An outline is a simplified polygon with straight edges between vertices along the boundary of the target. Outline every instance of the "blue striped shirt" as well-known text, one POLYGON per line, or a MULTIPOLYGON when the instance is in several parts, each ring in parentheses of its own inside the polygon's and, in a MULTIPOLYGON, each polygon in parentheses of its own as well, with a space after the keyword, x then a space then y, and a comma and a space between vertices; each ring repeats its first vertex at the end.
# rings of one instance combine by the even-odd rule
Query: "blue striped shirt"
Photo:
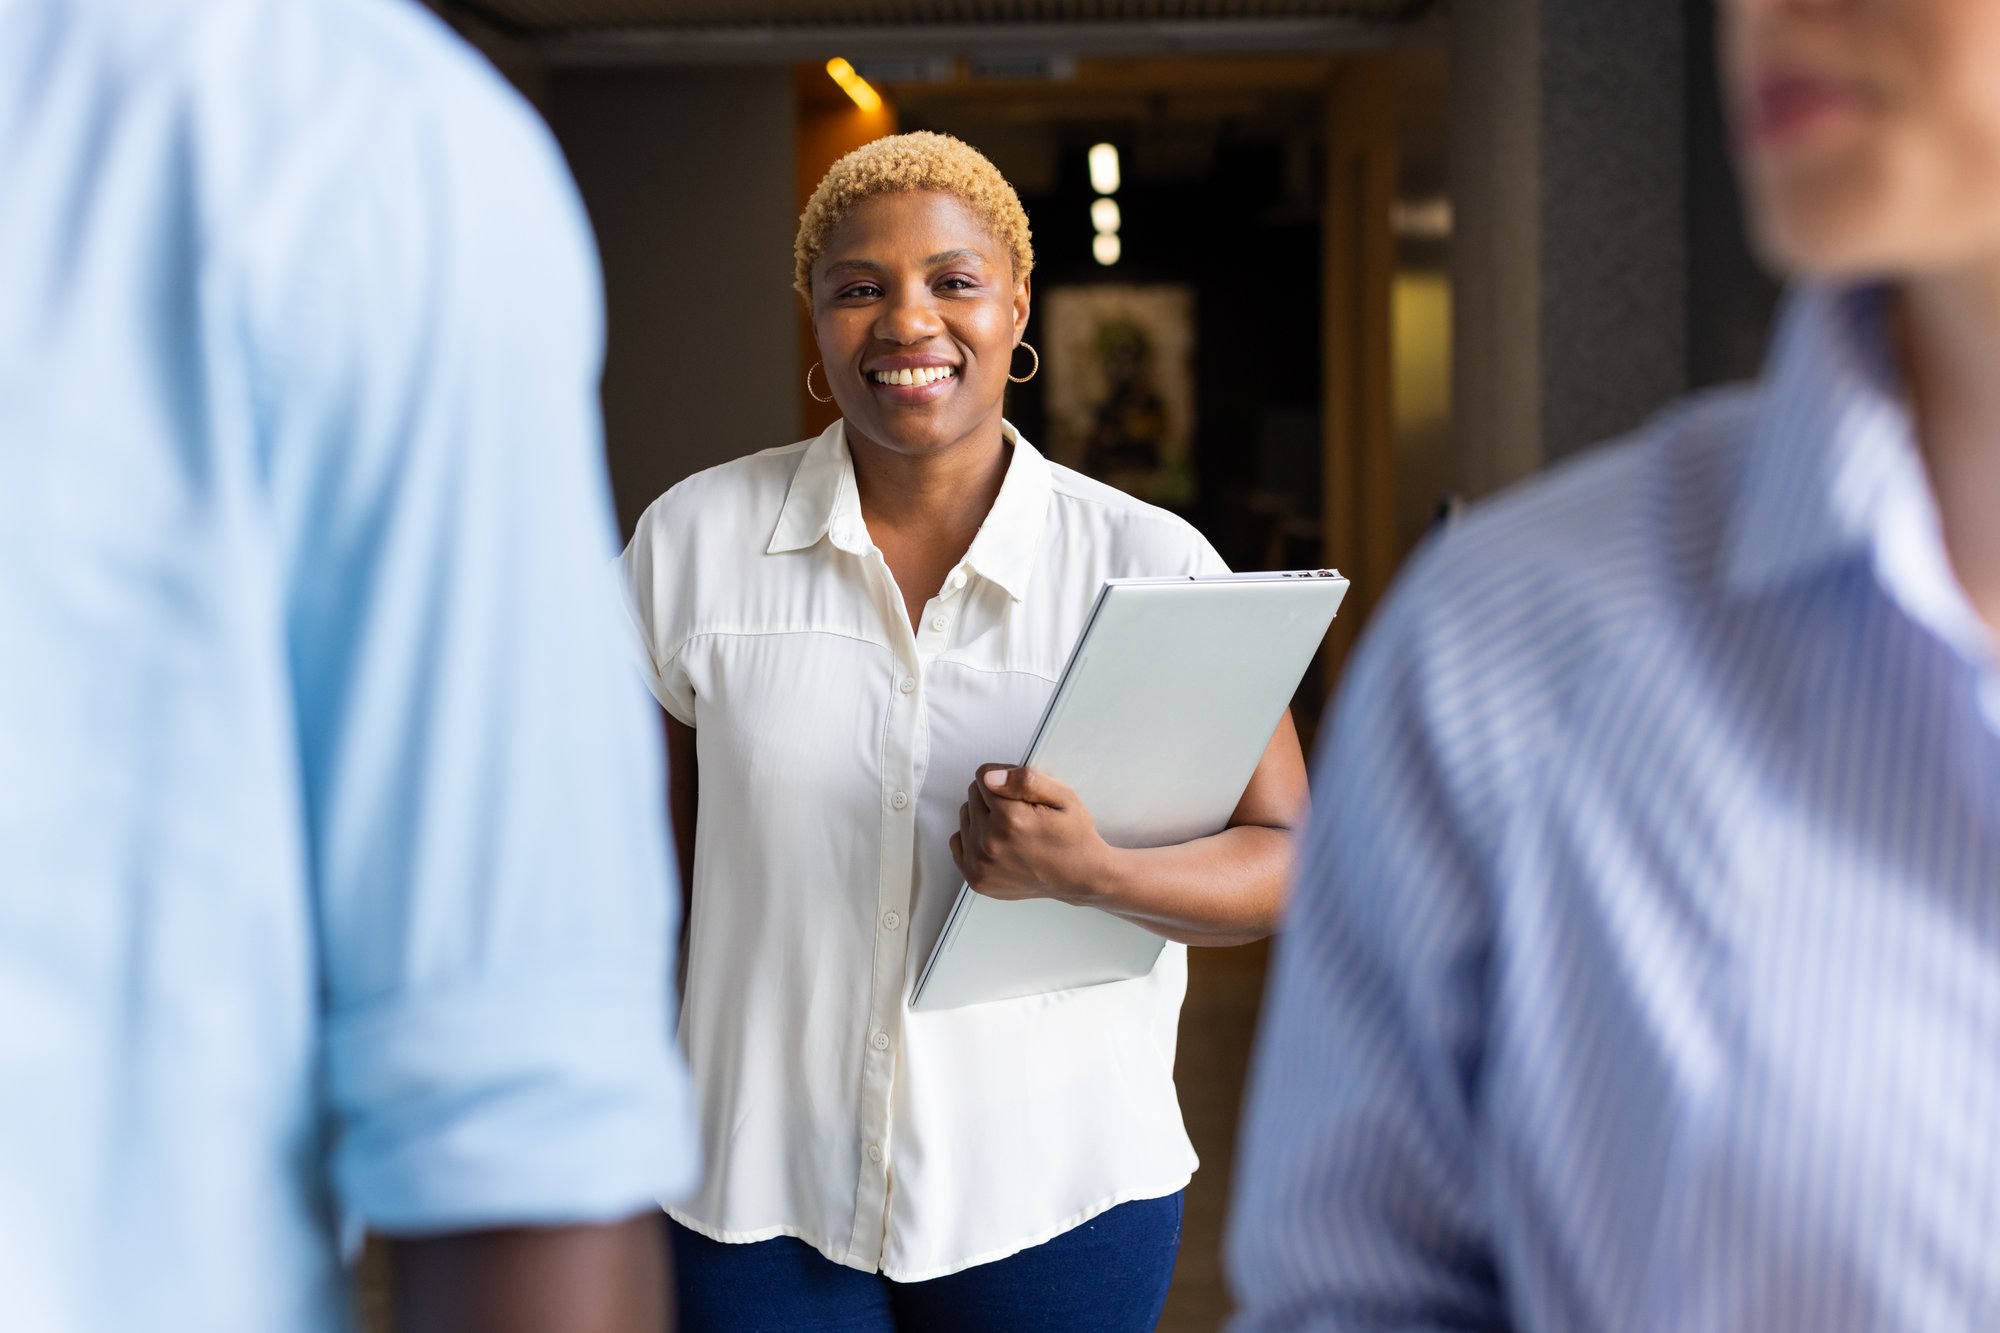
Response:
POLYGON ((1852 1330, 2000 1328, 2000 674, 1993 640, 1951 575, 1875 296, 1806 290, 1791 301, 1769 374, 1758 388, 1695 400, 1640 433, 1485 507, 1419 558, 1365 639, 1318 766, 1317 809, 1272 986, 1248 1114, 1228 1258, 1246 1329, 1852 1330))

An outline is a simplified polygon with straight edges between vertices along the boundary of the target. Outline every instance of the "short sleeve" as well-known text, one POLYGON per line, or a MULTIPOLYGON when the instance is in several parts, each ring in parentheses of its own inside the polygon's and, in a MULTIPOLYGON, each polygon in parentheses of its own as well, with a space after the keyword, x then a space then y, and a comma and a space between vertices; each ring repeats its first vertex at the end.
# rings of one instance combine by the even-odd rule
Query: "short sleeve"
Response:
POLYGON ((241 279, 294 681, 299 764, 321 959, 323 1082, 333 1136, 330 1171, 343 1213, 366 1228, 405 1234, 616 1219, 689 1192, 697 1169, 691 1092, 672 1038, 676 894, 668 849, 659 730, 627 667, 624 636, 603 576, 616 551, 596 406, 602 335, 598 282, 580 206, 546 134, 511 94, 438 37, 432 65, 344 89, 262 231, 241 279))
POLYGON ((675 495, 670 492, 652 504, 642 516, 620 560, 621 598, 632 624, 641 672, 656 699, 674 718, 690 728, 697 725, 695 693, 683 663, 686 568, 673 554, 675 495))

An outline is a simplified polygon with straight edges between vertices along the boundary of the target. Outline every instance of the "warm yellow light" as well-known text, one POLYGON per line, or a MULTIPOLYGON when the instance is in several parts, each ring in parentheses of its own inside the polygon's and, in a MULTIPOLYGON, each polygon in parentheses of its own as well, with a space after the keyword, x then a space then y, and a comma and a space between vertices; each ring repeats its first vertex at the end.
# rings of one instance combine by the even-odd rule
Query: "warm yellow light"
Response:
POLYGON ((848 60, 835 56, 826 63, 826 71, 836 84, 865 112, 873 113, 882 107, 883 100, 878 92, 863 78, 855 70, 848 60))
POLYGON ((1121 229, 1121 212, 1116 200, 1106 197, 1100 197, 1094 201, 1091 207, 1091 216, 1094 230, 1100 233, 1115 233, 1121 229))
POLYGON ((1108 267, 1117 263, 1122 253, 1122 244, 1117 233, 1106 232, 1097 234, 1093 241, 1093 253, 1096 260, 1100 265, 1108 267))
POLYGON ((1119 189, 1121 182, 1119 155, 1115 146, 1109 143, 1099 143, 1091 148, 1088 153, 1089 175, 1094 189, 1101 195, 1113 194, 1119 189))

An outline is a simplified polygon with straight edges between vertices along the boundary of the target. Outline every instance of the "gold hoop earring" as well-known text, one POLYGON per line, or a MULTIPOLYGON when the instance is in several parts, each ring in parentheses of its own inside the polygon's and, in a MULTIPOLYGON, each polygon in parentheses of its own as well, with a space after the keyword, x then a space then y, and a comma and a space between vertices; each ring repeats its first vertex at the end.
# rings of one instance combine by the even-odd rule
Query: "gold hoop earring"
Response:
POLYGON ((808 370, 806 378, 806 386, 808 394, 816 401, 823 403, 829 403, 835 400, 831 393, 829 384, 829 393, 823 398, 813 390, 813 373, 821 368, 822 363, 816 362, 814 366, 808 370))
POLYGON ((1011 382, 1024 383, 1033 379, 1039 370, 1039 355, 1033 345, 1024 341, 1016 345, 1029 351, 1033 359, 1033 363, 1027 376, 1015 376, 1011 374, 1011 365, 1008 377, 1011 382))

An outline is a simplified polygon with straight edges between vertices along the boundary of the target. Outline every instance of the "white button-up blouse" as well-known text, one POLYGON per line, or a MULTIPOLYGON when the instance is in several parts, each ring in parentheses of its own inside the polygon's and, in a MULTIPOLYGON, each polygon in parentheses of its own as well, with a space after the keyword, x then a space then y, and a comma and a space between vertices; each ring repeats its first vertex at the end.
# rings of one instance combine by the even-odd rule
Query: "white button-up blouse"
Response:
POLYGON ((1019 761, 1103 579, 1222 571, 1214 549, 1185 521, 1047 461, 1008 425, 1012 457, 997 499, 968 551, 914 623, 864 521, 841 423, 815 439, 740 459, 684 480, 649 507, 623 557, 653 688, 662 705, 697 732, 700 793, 686 998, 681 1030, 700 1096, 707 1183, 671 1215, 698 1232, 730 1243, 798 1236, 835 1262, 910 1282, 951 1273, 1043 1242, 1119 1203, 1181 1189, 1196 1163, 1180 1114, 1172 1074, 1186 951, 1171 943, 1145 979, 941 1012, 911 1013, 907 999, 961 882, 948 846, 978 764, 1019 761))

